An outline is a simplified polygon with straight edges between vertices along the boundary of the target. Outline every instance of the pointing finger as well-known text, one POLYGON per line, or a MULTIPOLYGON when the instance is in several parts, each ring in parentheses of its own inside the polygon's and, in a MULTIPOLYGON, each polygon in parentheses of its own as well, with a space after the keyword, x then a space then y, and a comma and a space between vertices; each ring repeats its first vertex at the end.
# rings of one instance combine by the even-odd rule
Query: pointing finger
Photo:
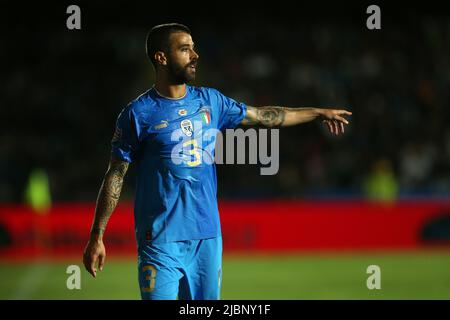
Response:
POLYGON ((351 114, 353 113, 346 110, 340 110, 339 114, 353 115, 351 114))

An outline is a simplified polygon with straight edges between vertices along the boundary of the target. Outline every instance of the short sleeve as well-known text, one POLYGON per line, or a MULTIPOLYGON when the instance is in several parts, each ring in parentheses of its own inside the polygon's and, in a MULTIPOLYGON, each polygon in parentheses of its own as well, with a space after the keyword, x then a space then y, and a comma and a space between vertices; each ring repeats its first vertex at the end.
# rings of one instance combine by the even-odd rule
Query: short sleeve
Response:
POLYGON ((245 117, 247 109, 247 107, 244 103, 235 101, 235 100, 224 95, 217 90, 213 90, 215 96, 217 100, 219 117, 218 118, 218 130, 227 129, 231 129, 237 127, 240 123, 245 117))
POLYGON ((111 151, 114 156, 119 159, 130 163, 134 161, 138 150, 138 140, 135 119, 131 108, 127 107, 122 110, 117 119, 115 131, 113 137, 111 141, 112 150, 111 151))

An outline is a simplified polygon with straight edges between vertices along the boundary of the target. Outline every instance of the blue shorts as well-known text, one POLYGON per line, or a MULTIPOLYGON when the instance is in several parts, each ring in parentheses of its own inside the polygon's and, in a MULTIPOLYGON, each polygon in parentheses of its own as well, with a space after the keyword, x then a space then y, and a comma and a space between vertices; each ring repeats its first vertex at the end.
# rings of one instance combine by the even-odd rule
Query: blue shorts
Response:
POLYGON ((152 244, 151 241, 145 241, 138 246, 138 275, 141 294, 142 299, 149 300, 173 300, 177 299, 184 300, 220 300, 220 295, 222 272, 222 237, 208 239, 180 241, 160 244, 152 244))

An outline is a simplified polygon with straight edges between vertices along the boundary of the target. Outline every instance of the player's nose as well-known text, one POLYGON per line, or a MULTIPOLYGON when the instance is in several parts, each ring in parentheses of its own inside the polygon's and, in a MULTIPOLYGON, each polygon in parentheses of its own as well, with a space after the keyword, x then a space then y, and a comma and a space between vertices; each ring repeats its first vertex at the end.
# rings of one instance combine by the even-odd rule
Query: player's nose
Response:
POLYGON ((192 51, 192 55, 191 59, 195 61, 195 60, 199 59, 199 56, 197 52, 193 50, 192 51))

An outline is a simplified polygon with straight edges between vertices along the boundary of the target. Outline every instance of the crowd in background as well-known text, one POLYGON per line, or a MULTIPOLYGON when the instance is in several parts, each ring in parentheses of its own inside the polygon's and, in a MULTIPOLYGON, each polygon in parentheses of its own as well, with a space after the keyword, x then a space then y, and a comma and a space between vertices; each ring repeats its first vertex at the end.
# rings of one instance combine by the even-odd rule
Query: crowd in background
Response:
MULTIPOLYGON (((225 27, 199 21, 190 24, 200 57, 197 78, 194 85, 213 87, 230 97, 253 106, 324 107, 349 109, 353 113, 344 135, 337 137, 331 135, 319 121, 280 130, 280 170, 275 176, 260 176, 259 165, 218 165, 218 193, 220 198, 284 197, 291 198, 330 197, 359 197, 444 196, 450 193, 450 19, 423 19, 404 25, 395 23, 377 33, 352 24, 283 22, 279 20, 264 24, 259 20, 238 20, 225 27)), ((22 202, 30 174, 38 167, 46 171, 53 201, 91 201, 95 199, 109 159, 110 145, 117 115, 128 102, 152 86, 154 75, 144 49, 146 29, 132 25, 116 27, 112 24, 70 33, 62 28, 43 32, 19 41, 17 34, 27 34, 26 29, 4 34, 3 41, 9 45, 0 47, 0 57, 2 61, 0 115, 2 120, 0 170, 0 202, 22 202)), ((123 189, 123 199, 129 199, 133 196, 135 173, 132 166, 123 189)))

